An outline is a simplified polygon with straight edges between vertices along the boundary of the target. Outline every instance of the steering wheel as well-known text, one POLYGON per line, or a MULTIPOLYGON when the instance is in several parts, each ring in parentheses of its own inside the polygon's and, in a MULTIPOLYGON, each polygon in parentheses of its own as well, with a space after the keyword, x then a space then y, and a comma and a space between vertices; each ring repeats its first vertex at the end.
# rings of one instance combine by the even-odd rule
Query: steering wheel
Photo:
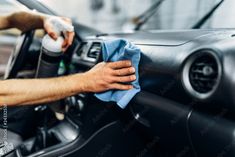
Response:
POLYGON ((13 50, 8 61, 7 67, 5 72, 4 79, 16 78, 17 74, 20 69, 21 68, 30 46, 33 40, 34 34, 34 30, 30 31, 23 33, 18 37, 16 45, 13 50))

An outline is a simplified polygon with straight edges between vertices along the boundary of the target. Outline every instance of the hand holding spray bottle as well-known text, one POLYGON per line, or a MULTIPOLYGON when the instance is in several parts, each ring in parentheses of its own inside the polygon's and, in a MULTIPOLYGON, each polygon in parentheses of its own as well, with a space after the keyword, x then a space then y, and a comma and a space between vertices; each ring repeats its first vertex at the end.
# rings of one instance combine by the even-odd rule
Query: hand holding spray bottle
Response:
POLYGON ((58 36, 57 40, 55 40, 52 38, 47 34, 43 37, 42 41, 42 45, 38 63, 38 66, 36 74, 36 78, 42 78, 53 77, 57 76, 59 65, 61 61, 61 57, 63 53, 62 50, 62 46, 64 39, 61 33, 66 34, 65 32, 72 32, 74 31, 74 27, 61 19, 57 17, 51 17, 48 19, 51 24, 52 24, 53 28, 57 34, 58 36))

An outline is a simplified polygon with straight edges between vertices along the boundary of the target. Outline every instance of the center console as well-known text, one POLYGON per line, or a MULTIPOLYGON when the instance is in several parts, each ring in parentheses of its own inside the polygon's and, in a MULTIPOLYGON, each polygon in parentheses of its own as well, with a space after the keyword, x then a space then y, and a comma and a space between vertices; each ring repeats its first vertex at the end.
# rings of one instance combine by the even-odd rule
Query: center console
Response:
POLYGON ((80 132, 79 126, 75 124, 71 121, 69 119, 65 119, 53 127, 48 129, 43 127, 39 128, 37 132, 35 137, 29 138, 29 139, 25 141, 11 153, 6 156, 15 156, 19 157, 26 156, 38 156, 42 155, 46 152, 49 152, 57 149, 62 147, 67 144, 70 143, 79 137, 79 130, 80 132))

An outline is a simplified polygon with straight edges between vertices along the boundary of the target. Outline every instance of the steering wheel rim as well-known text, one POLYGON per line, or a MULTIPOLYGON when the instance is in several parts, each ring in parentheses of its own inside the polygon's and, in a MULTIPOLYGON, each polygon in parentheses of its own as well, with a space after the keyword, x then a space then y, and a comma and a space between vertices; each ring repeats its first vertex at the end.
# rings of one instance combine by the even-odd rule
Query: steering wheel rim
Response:
POLYGON ((6 70, 4 75, 4 79, 16 78, 17 74, 21 67, 24 61, 26 55, 32 42, 34 34, 34 30, 33 30, 21 34, 18 38, 16 45, 13 50, 8 61, 6 70))

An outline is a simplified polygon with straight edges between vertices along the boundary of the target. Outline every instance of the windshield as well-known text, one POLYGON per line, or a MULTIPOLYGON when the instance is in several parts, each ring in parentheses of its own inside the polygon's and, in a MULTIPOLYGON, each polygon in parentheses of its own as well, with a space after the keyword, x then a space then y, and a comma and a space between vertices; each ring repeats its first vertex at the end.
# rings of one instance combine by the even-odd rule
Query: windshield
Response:
MULTIPOLYGON (((75 20, 80 23, 97 29, 103 32, 111 32, 131 30, 135 29, 135 24, 134 19, 140 15, 142 15, 152 6, 159 0, 127 0, 129 1, 123 0, 67 0, 66 2, 63 0, 39 0, 44 4, 61 15, 73 18, 75 20)), ((222 0, 165 0, 158 8, 156 8, 150 18, 144 23, 140 29, 145 30, 168 29, 189 29, 194 25, 201 19, 217 4, 222 0)), ((234 12, 235 2, 234 0, 225 0, 224 2, 214 13, 202 26, 202 28, 234 28, 235 26, 234 12)))

